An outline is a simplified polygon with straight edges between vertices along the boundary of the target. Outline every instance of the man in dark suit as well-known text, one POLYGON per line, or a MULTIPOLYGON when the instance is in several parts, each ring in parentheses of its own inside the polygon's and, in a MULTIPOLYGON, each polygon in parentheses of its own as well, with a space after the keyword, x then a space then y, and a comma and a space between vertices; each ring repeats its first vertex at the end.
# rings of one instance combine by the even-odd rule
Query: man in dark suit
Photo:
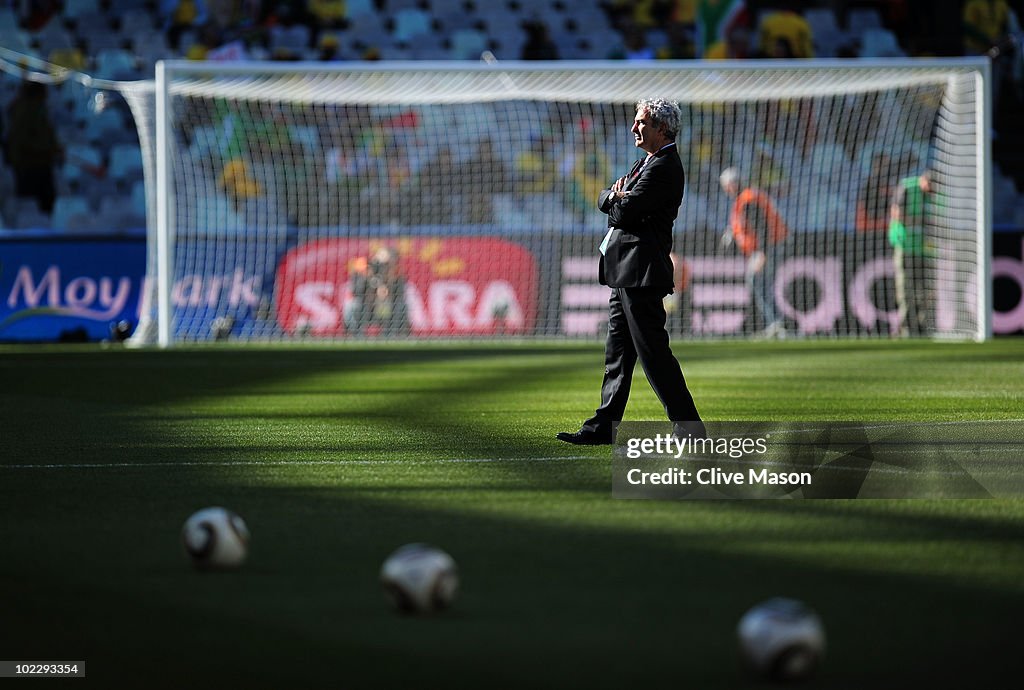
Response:
POLYGON ((675 143, 680 121, 680 106, 664 99, 646 99, 638 102, 632 130, 636 146, 649 154, 634 165, 631 172, 600 193, 597 206, 608 215, 608 231, 600 247, 599 282, 612 288, 601 404, 579 431, 557 433, 557 439, 577 445, 604 445, 613 443, 615 425, 622 420, 628 398, 634 368, 638 358, 650 383, 663 404, 669 419, 676 423, 676 432, 704 437, 705 430, 669 344, 663 298, 673 291, 672 229, 684 192, 684 173, 675 143))

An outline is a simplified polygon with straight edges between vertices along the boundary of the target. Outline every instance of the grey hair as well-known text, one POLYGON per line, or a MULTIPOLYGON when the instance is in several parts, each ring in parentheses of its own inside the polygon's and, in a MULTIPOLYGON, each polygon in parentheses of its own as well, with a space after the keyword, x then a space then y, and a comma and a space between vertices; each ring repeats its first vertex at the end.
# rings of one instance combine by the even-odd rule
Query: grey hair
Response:
POLYGON ((677 102, 662 98, 640 99, 636 104, 636 112, 645 111, 656 128, 661 130, 674 140, 679 132, 681 117, 681 110, 677 102))

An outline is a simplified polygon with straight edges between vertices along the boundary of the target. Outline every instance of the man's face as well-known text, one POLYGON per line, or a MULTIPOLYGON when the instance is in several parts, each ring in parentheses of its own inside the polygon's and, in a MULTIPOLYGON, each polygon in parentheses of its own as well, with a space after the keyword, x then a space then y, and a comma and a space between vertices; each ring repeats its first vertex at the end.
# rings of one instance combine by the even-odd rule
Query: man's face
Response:
POLYGON ((655 153, 661 148, 669 142, 666 136, 654 126, 646 110, 639 110, 636 114, 631 132, 634 134, 635 146, 649 153, 655 153))

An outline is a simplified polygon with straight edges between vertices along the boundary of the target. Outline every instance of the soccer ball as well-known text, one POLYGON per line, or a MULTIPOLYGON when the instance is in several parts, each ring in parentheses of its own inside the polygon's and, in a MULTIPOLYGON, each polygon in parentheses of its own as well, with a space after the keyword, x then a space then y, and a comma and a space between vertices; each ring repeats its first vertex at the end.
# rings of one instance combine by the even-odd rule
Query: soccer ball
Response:
POLYGON ((209 507, 196 512, 187 519, 182 529, 182 544, 187 555, 197 569, 227 569, 239 567, 246 560, 250 535, 249 531, 243 519, 235 513, 222 507, 209 507))
POLYGON ((784 598, 775 598, 757 605, 746 612, 739 622, 737 633, 741 658, 747 668, 759 677, 779 681, 798 681, 812 676, 825 652, 825 634, 820 617, 802 602, 784 598))
POLYGON ((450 605, 454 599, 459 585, 457 567, 451 556, 443 551, 425 544, 414 543, 400 547, 385 560, 381 568, 380 579, 383 587, 399 611, 406 613, 428 613, 443 609, 450 605))

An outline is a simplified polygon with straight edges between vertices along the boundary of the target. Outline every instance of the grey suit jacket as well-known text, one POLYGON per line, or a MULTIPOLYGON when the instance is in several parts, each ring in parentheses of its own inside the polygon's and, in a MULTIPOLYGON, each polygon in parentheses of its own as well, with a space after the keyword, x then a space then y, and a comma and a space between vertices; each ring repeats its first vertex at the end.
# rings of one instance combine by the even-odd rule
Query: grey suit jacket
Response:
POLYGON ((673 268, 670 256, 672 245, 672 227, 683 198, 685 177, 681 161, 675 146, 671 146, 658 152, 638 177, 629 181, 626 187, 628 194, 620 199, 614 198, 610 188, 601 191, 598 200, 598 208, 608 215, 608 226, 613 229, 606 251, 600 260, 599 277, 601 284, 613 287, 646 287, 663 288, 667 294, 674 289, 673 268))

